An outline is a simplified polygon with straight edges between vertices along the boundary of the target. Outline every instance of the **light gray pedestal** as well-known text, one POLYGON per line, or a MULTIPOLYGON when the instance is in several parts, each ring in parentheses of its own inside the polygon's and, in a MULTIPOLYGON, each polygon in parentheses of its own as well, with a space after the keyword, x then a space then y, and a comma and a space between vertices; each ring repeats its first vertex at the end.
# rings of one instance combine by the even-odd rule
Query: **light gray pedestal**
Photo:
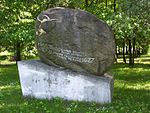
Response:
POLYGON ((21 84, 22 92, 24 96, 29 96, 37 98, 46 99, 44 98, 50 99, 54 97, 60 97, 67 100, 90 101, 92 101, 100 103, 110 103, 112 98, 113 90, 113 79, 110 77, 105 77, 95 76, 93 75, 74 72, 70 70, 65 69, 61 69, 45 64, 39 60, 25 60, 27 61, 22 61, 18 62, 18 66, 20 79, 21 84))

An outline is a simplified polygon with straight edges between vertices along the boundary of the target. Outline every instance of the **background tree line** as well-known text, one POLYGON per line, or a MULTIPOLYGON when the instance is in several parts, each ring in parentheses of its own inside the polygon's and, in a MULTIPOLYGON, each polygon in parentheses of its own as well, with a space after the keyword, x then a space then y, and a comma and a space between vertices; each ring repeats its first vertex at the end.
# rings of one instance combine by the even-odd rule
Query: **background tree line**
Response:
POLYGON ((25 59, 29 56, 36 55, 36 50, 34 45, 35 25, 35 21, 37 16, 40 12, 50 8, 59 6, 60 7, 77 8, 89 11, 95 15, 100 19, 104 21, 109 24, 112 28, 114 33, 114 37, 116 41, 116 58, 122 54, 123 60, 126 64, 126 58, 129 57, 129 64, 133 66, 135 57, 140 57, 141 54, 147 54, 150 42, 150 1, 148 0, 42 0, 44 1, 38 0, 1 0, 0 3, 0 51, 4 51, 7 50, 13 52, 15 57, 18 62, 21 58, 25 59))

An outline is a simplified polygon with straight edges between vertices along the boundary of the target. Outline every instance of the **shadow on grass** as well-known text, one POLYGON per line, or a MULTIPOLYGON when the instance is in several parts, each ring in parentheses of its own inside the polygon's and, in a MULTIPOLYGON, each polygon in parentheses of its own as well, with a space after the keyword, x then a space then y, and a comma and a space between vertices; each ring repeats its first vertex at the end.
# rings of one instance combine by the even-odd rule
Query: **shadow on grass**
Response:
POLYGON ((141 113, 148 113, 150 110, 150 92, 149 90, 141 89, 135 90, 137 89, 130 88, 132 89, 122 88, 115 88, 114 93, 113 101, 112 105, 113 103, 115 108, 119 103, 121 109, 123 106, 124 110, 121 112, 126 111, 127 111, 127 110, 131 112, 128 113, 131 113, 132 110, 133 113, 134 109, 136 111, 141 111, 141 113))
POLYGON ((133 67, 131 66, 128 65, 130 64, 120 63, 115 63, 112 68, 114 69, 127 68, 133 69, 137 68, 150 69, 150 64, 145 64, 139 63, 135 63, 133 67))
POLYGON ((113 100, 111 104, 98 104, 91 102, 92 103, 86 102, 70 101, 66 101, 60 98, 55 98, 51 100, 41 100, 33 98, 25 98, 22 96, 20 88, 8 88, 1 91, 2 94, 4 94, 3 97, 0 97, 1 99, 0 103, 1 105, 1 113, 12 112, 20 112, 22 111, 23 113, 32 112, 41 113, 41 112, 60 113, 103 113, 107 112, 112 113, 120 113, 122 112, 131 113, 135 112, 148 113, 150 109, 150 91, 142 89, 138 90, 133 89, 117 88, 116 86, 115 90, 113 100))
POLYGON ((132 83, 141 83, 150 81, 150 72, 123 72, 125 73, 121 72, 118 72, 118 76, 114 77, 117 79, 126 81, 132 83))
POLYGON ((126 64, 121 64, 122 63, 118 64, 115 64, 112 69, 113 70, 111 70, 115 77, 115 79, 122 80, 123 80, 129 83, 129 82, 132 83, 141 83, 150 81, 150 65, 148 64, 135 64, 135 65, 134 67, 130 67, 126 64))
POLYGON ((0 65, 0 86, 12 84, 18 82, 19 85, 19 79, 17 65, 13 64, 9 65, 0 65))
POLYGON ((15 70, 16 72, 16 69, 17 65, 15 64, 0 64, 0 70, 1 68, 0 72, 4 70, 8 70, 7 69, 11 70, 15 70))

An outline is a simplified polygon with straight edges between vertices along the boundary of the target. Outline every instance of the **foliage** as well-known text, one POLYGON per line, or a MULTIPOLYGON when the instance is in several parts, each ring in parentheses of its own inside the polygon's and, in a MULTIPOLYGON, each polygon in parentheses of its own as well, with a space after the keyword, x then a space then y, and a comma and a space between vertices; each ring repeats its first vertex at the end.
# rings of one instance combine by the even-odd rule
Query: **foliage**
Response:
MULTIPOLYGON (((26 46, 30 44, 31 42, 33 46, 34 38, 34 20, 32 15, 29 11, 26 3, 22 1, 12 0, 13 1, 7 0, 2 0, 1 7, 0 6, 1 10, 0 13, 2 16, 1 15, 0 31, 1 29, 0 35, 1 41, 0 39, 0 44, 2 47, 4 52, 6 50, 11 51, 15 52, 13 53, 15 54, 17 50, 17 44, 18 42, 20 46, 20 50, 22 50, 26 48, 26 46)), ((1 50, 2 52, 2 49, 1 50)))
POLYGON ((114 65, 111 71, 114 73, 115 77, 115 84, 113 100, 111 104, 99 104, 92 102, 90 103, 86 102, 70 101, 66 101, 60 98, 55 98, 51 100, 41 100, 30 98, 25 97, 27 98, 22 97, 21 89, 19 79, 18 73, 16 65, 0 65, 0 112, 3 113, 11 112, 16 113, 43 113, 41 112, 50 113, 108 113, 150 113, 150 97, 149 99, 150 93, 150 71, 149 66, 150 60, 149 56, 144 56, 139 59, 138 57, 136 60, 141 63, 136 63, 134 68, 128 67, 128 65, 120 63, 114 65))
MULTIPOLYGON (((18 49, 17 44, 19 43, 19 47, 23 56, 26 56, 31 49, 36 49, 32 46, 34 46, 35 22, 37 15, 42 11, 52 7, 66 7, 86 10, 94 14, 100 19, 101 19, 109 24, 112 28, 113 29, 116 41, 116 46, 119 48, 123 48, 122 42, 125 41, 125 46, 129 46, 129 39, 131 42, 131 49, 141 49, 142 54, 143 53, 147 53, 148 51, 148 46, 150 42, 150 31, 149 14, 150 10, 149 5, 149 1, 147 0, 92 0, 43 0, 45 1, 37 0, 2 0, 0 6, 0 13, 1 17, 0 28, 0 51, 8 50, 10 51, 14 51, 15 54, 18 49)), ((132 54, 136 53, 134 52, 134 50, 132 54)))

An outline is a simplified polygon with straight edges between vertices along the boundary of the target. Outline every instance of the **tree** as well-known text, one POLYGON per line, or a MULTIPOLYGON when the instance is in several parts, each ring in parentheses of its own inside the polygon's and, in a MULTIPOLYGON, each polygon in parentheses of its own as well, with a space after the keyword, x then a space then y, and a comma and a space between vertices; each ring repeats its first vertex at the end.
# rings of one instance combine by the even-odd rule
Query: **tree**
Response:
POLYGON ((3 0, 1 1, 0 10, 1 19, 0 26, 0 45, 2 46, 3 50, 6 49, 10 51, 14 51, 14 55, 15 53, 17 57, 17 60, 20 60, 22 55, 20 54, 22 53, 26 50, 27 51, 34 48, 34 36, 35 30, 34 32, 35 21, 37 16, 40 12, 49 8, 52 7, 60 6, 72 8, 78 8, 89 11, 90 12, 94 14, 100 19, 104 21, 109 24, 112 28, 114 32, 116 43, 116 48, 122 49, 122 52, 119 53, 123 55, 123 60, 126 64, 126 55, 129 55, 130 60, 129 64, 132 65, 134 64, 134 58, 138 56, 141 52, 146 53, 148 49, 148 45, 150 42, 150 26, 149 15, 150 9, 148 4, 148 0, 141 1, 139 0, 46 0, 42 1, 38 0, 19 0, 21 1, 13 0, 3 0), (129 50, 127 51, 125 53, 125 50, 129 50))

